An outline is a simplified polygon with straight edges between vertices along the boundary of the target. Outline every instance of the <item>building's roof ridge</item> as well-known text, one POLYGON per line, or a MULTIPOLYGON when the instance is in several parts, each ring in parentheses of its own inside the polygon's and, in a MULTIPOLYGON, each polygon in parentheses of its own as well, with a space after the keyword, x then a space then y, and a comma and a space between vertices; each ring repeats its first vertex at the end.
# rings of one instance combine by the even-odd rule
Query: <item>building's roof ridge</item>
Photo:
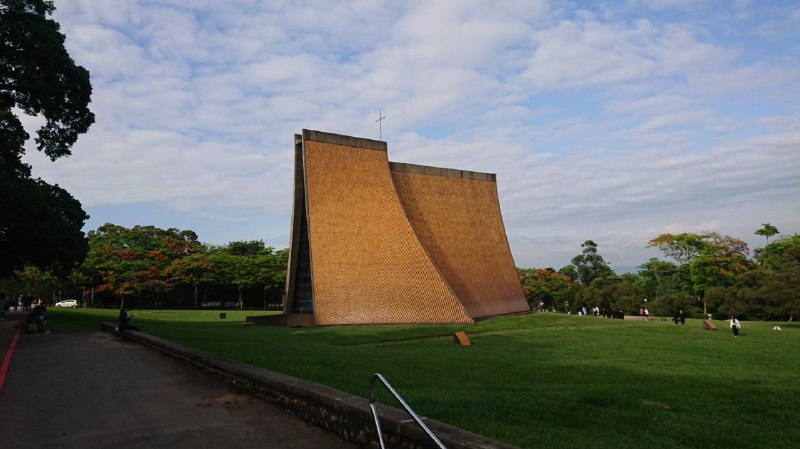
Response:
POLYGON ((303 140, 354 147, 382 151, 387 152, 387 143, 382 141, 343 135, 319 131, 313 130, 303 129, 302 134, 303 140))
POLYGON ((463 179, 496 182, 496 174, 463 170, 457 169, 428 166, 389 161, 391 172, 396 172, 451 177, 463 179))

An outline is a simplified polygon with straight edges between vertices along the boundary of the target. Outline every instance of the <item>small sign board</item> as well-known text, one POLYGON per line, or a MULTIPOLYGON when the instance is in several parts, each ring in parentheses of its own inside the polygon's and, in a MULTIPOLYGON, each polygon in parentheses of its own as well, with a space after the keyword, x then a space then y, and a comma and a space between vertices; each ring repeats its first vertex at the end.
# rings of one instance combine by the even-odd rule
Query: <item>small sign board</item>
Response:
POLYGON ((456 343, 462 346, 470 346, 471 342, 465 332, 461 331, 457 331, 453 333, 455 343, 456 343))

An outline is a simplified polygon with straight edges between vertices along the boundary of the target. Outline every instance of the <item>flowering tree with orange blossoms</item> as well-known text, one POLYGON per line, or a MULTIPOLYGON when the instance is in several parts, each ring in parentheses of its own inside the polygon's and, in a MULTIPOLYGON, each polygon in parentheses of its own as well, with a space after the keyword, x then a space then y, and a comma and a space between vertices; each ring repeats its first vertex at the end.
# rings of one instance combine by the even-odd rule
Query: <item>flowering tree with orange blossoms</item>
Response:
POLYGON ((517 268, 517 272, 519 276, 525 296, 529 303, 534 308, 538 308, 540 303, 543 302, 545 307, 553 306, 555 301, 559 296, 559 294, 567 290, 573 281, 570 277, 557 272, 552 268, 541 269, 533 268, 529 269, 523 268, 517 268))
POLYGON ((182 231, 172 228, 165 230, 152 226, 135 226, 131 229, 120 226, 107 224, 88 234, 90 251, 84 265, 91 275, 99 275, 102 279, 102 283, 115 294, 123 298, 136 294, 139 299, 150 298, 154 306, 158 306, 158 298, 172 289, 183 280, 183 274, 179 268, 177 261, 204 249, 193 231, 182 231))

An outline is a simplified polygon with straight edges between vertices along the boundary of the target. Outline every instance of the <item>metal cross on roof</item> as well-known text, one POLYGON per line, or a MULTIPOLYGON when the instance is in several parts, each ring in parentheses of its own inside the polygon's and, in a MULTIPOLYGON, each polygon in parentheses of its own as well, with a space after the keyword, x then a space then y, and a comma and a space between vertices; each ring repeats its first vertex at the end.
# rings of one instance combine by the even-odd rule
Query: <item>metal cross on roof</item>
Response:
POLYGON ((383 141, 382 140, 382 122, 386 117, 382 115, 382 113, 379 109, 379 119, 375 121, 379 123, 379 140, 383 141))

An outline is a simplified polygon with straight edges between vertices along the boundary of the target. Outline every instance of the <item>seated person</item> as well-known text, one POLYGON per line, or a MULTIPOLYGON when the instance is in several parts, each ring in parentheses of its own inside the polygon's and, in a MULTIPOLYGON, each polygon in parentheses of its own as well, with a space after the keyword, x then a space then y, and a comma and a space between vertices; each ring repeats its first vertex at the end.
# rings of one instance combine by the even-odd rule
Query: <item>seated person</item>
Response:
POLYGON ((139 331, 139 328, 130 324, 130 320, 136 316, 135 314, 128 316, 128 311, 132 308, 126 305, 123 305, 120 311, 118 318, 118 325, 115 330, 122 332, 128 330, 132 330, 139 331))

